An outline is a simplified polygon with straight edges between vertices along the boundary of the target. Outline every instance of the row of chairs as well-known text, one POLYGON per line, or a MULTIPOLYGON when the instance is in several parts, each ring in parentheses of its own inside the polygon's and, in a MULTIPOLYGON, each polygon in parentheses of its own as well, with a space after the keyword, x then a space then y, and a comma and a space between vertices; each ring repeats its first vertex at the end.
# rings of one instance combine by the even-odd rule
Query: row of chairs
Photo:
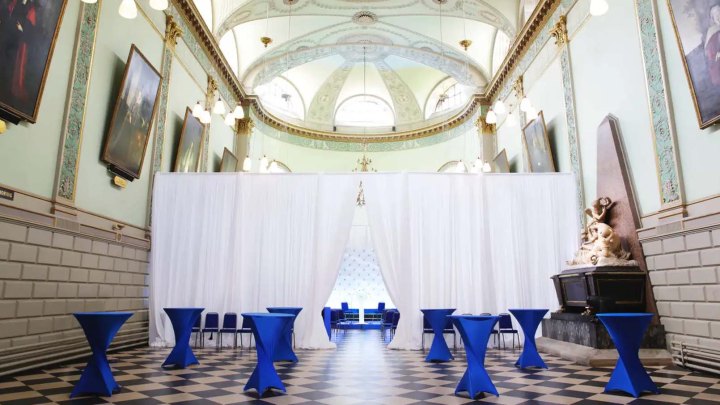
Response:
POLYGON ((393 338, 399 322, 400 316, 400 312, 396 309, 389 309, 382 312, 381 332, 384 339, 387 329, 390 333, 390 341, 393 338))
MULTIPOLYGON (((515 336, 518 336, 518 345, 520 345, 520 341, 518 331, 514 328, 511 315, 507 313, 502 313, 498 314, 498 318, 497 328, 492 331, 493 341, 496 346, 499 346, 501 342, 504 348, 506 348, 504 336, 509 333, 512 337, 512 349, 515 349, 515 336)), ((443 335, 448 334, 453 336, 453 347, 455 351, 457 347, 456 340, 456 333, 451 319, 449 317, 443 330, 443 335)), ((424 351, 424 339, 426 334, 435 334, 425 316, 423 316, 423 331, 421 341, 421 346, 424 351)), ((491 313, 481 313, 480 316, 491 316, 491 313)), ((463 314, 467 316, 472 314, 463 314)))
POLYGON ((240 328, 237 327, 238 323, 238 315, 233 312, 224 313, 222 327, 219 324, 219 314, 216 312, 208 312, 205 316, 204 326, 202 326, 202 315, 199 316, 192 329, 192 333, 195 333, 195 346, 198 347, 198 339, 200 342, 200 347, 204 347, 205 333, 210 333, 210 340, 212 340, 213 333, 217 335, 216 343, 216 347, 222 347, 222 338, 224 334, 231 334, 235 337, 233 347, 237 349, 237 336, 240 335, 240 347, 243 348, 243 334, 250 334, 249 348, 252 344, 253 336, 249 318, 243 318, 242 324, 240 328))

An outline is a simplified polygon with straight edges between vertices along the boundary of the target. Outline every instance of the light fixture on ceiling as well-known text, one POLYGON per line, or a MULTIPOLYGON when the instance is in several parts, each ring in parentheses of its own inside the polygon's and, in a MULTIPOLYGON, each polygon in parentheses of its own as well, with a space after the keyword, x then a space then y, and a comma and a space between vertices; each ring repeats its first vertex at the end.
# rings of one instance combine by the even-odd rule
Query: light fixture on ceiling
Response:
POLYGON ((264 36, 260 38, 261 43, 263 44, 266 49, 272 42, 273 41, 272 38, 265 36, 264 36))
POLYGON ((472 41, 468 39, 464 39, 460 41, 459 42, 460 46, 464 48, 464 49, 466 52, 471 45, 472 45, 472 41))
POLYGON ((491 109, 487 113, 485 121, 488 124, 496 124, 497 122, 497 116, 495 112, 491 109))
POLYGON ((608 12, 609 6, 606 0, 591 0, 590 5, 590 14, 594 16, 599 16, 603 15, 608 12))
POLYGON ((482 167, 482 171, 483 173, 487 173, 492 172, 492 168, 489 162, 484 162, 482 167))
POLYGON ((502 100, 498 99, 495 104, 494 106, 494 110, 496 114, 500 114, 501 115, 506 113, 507 111, 506 105, 505 104, 502 100))
POLYGON ((218 97, 218 98, 213 107, 212 113, 219 115, 224 115, 226 111, 224 104, 220 97, 218 97))
POLYGON ((246 155, 246 157, 243 162, 242 169, 245 172, 249 172, 252 168, 252 160, 249 155, 246 155))
POLYGON ((224 121, 225 124, 231 127, 235 127, 235 121, 236 119, 232 112, 226 115, 224 121))
POLYGON ((466 167, 464 163, 461 158, 461 160, 457 161, 454 171, 456 172, 454 173, 462 173, 466 172, 466 167))
POLYGON ((483 162, 479 155, 475 161, 471 169, 473 173, 478 173, 482 170, 483 162))
POLYGON ((137 8, 134 0, 122 0, 120 5, 118 11, 121 17, 128 19, 133 19, 137 17, 137 8))
POLYGON ((155 10, 162 11, 167 9, 169 5, 168 0, 150 0, 149 3, 150 7, 154 9, 155 10))
POLYGON ((268 168, 268 172, 271 173, 278 173, 280 172, 280 168, 276 160, 274 160, 269 164, 268 168))
POLYGON ((261 173, 267 173, 269 164, 269 161, 266 155, 263 155, 262 159, 260 161, 260 165, 259 169, 261 173))
POLYGON ((210 111, 206 110, 203 110, 199 117, 198 117, 200 122, 203 124, 210 124, 211 120, 211 116, 210 111))
POLYGON ((245 118, 244 110, 240 104, 238 104, 235 108, 232 113, 235 118, 237 119, 241 119, 245 118))
POLYGON ((260 38, 260 42, 264 45, 264 48, 266 48, 273 42, 272 38, 268 36, 269 30, 269 8, 270 2, 269 0, 266 4, 266 20, 265 35, 260 38))
POLYGON ((524 112, 526 112, 530 111, 531 108, 533 108, 532 104, 530 100, 527 96, 523 96, 521 101, 520 104, 520 110, 524 112))
POLYGON ((201 105, 200 101, 196 101, 198 102, 193 106, 192 111, 193 116, 194 116, 199 119, 204 110, 203 106, 201 105))

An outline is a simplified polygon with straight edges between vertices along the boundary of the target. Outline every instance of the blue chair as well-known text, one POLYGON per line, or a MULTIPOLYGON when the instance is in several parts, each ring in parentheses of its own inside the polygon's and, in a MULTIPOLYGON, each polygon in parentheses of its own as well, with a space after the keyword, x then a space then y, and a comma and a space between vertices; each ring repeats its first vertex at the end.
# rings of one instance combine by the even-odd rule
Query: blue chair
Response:
POLYGON ((511 334, 512 338, 512 348, 514 351, 514 346, 515 336, 519 337, 518 338, 518 344, 520 347, 520 342, 519 335, 518 331, 514 328, 511 315, 507 313, 499 313, 498 329, 493 331, 501 340, 504 347, 505 347, 504 334, 511 334))
POLYGON ((242 349, 243 345, 243 334, 248 334, 250 335, 249 346, 247 347, 251 348, 253 336, 251 324, 251 319, 247 317, 243 317, 241 328, 237 330, 237 332, 240 336, 240 346, 242 349))
POLYGON ((191 336, 193 332, 194 334, 195 332, 195 347, 199 346, 198 345, 198 341, 200 336, 201 327, 202 315, 198 316, 191 330, 191 336))
MULTIPOLYGON (((214 339, 212 333, 219 333, 219 316, 217 312, 210 312, 206 314, 205 320, 205 324, 201 331, 201 347, 204 347, 204 334, 210 332, 210 340, 214 339)), ((216 339, 216 347, 218 347, 218 342, 216 339)))
POLYGON ((395 315, 393 315, 395 311, 391 310, 387 310, 383 311, 382 316, 380 327, 381 329, 381 333, 384 339, 386 330, 390 330, 392 328, 393 316, 395 315))
POLYGON ((347 302, 343 302, 342 301, 341 306, 342 311, 346 313, 349 312, 349 306, 347 302))
POLYGON ((391 340, 394 335, 398 325, 400 317, 400 313, 399 311, 395 311, 394 310, 393 315, 392 325, 390 330, 391 334, 391 340))
POLYGON ((234 342, 233 347, 236 348, 237 346, 237 335, 238 331, 237 326, 237 314, 233 312, 229 312, 224 314, 222 328, 218 332, 219 345, 222 347, 222 338, 223 334, 234 334, 234 342))
MULTIPOLYGON (((457 349, 456 335, 452 319, 448 317, 445 326, 443 330, 443 335, 448 334, 452 334, 453 338, 453 350, 456 351, 457 349)), ((424 352, 424 337, 426 334, 430 334, 434 335, 434 332, 430 324, 425 316, 423 316, 423 331, 421 341, 421 347, 424 352)))

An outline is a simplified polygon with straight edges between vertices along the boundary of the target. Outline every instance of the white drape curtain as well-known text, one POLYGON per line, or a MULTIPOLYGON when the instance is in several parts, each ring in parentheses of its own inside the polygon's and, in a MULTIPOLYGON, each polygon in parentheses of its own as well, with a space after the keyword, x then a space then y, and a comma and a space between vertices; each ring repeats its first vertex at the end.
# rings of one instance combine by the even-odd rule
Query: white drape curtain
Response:
POLYGON ((576 213, 575 184, 572 175, 560 174, 538 175, 480 175, 403 173, 399 174, 368 174, 363 177, 370 232, 389 294, 401 314, 397 332, 389 347, 401 349, 419 349, 422 326, 421 308, 455 307, 456 313, 505 312, 510 308, 555 308, 557 304, 550 276, 558 272, 563 262, 571 257, 577 247, 579 226, 576 213))
POLYGON ((161 308, 171 306, 199 306, 221 314, 228 312, 265 312, 266 306, 300 306, 304 308, 295 323, 297 346, 303 348, 332 348, 324 328, 320 312, 334 285, 342 255, 348 241, 357 191, 357 182, 352 175, 252 174, 234 174, 158 174, 154 185, 151 266, 150 323, 151 343, 174 344, 172 328, 161 308))

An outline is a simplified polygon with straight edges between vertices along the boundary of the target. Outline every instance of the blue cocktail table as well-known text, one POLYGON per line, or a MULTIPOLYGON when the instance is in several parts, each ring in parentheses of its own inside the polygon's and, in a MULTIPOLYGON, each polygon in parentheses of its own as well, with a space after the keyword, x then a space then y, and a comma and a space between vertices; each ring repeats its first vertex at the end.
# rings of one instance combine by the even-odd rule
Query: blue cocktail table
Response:
POLYGON ((484 366, 484 361, 488 342, 491 334, 498 320, 498 316, 483 316, 459 315, 450 317, 460 334, 465 347, 468 366, 462 378, 455 389, 455 395, 462 391, 466 391, 473 400, 479 393, 486 392, 499 396, 499 394, 484 366))
POLYGON ((642 392, 647 391, 654 393, 661 393, 650 377, 639 359, 639 350, 641 346, 644 334, 653 317, 653 313, 598 313, 597 316, 605 326, 617 349, 619 356, 616 366, 605 388, 605 392, 616 390, 627 392, 637 398, 642 392))
POLYGON ((550 310, 546 309, 509 309, 509 311, 516 319, 522 328, 524 336, 524 345, 523 350, 519 358, 515 364, 515 366, 520 368, 533 367, 548 368, 538 353, 535 341, 535 333, 544 316, 550 310))
POLYGON ((162 366, 173 365, 178 368, 185 368, 192 364, 199 364, 197 358, 195 357, 189 344, 190 336, 192 332, 192 328, 204 309, 205 308, 163 308, 172 324, 175 337, 175 345, 162 366))
POLYGON ((286 392, 285 388, 273 365, 273 354, 285 330, 294 318, 294 315, 282 313, 242 313, 243 317, 251 318, 252 330, 256 340, 257 364, 244 389, 246 391, 254 388, 262 396, 268 389, 275 388, 286 392))
POLYGON ((447 317, 453 313, 456 309, 421 309, 425 317, 433 330, 434 336, 430 350, 424 361, 430 362, 435 361, 449 361, 454 358, 451 353, 444 338, 443 332, 446 328, 447 324, 447 317))
POLYGON ((70 396, 72 398, 81 394, 98 394, 106 396, 110 396, 120 388, 113 376, 107 357, 106 352, 113 338, 126 320, 132 316, 133 312, 87 312, 83 313, 74 313, 84 332, 92 351, 92 355, 74 388, 70 396))
POLYGON ((281 338, 275 350, 273 357, 273 361, 288 361, 297 362, 298 359, 293 350, 292 343, 292 334, 295 320, 298 314, 302 311, 303 307, 267 307, 268 312, 272 313, 289 314, 293 316, 291 321, 288 323, 287 328, 283 333, 281 338))

